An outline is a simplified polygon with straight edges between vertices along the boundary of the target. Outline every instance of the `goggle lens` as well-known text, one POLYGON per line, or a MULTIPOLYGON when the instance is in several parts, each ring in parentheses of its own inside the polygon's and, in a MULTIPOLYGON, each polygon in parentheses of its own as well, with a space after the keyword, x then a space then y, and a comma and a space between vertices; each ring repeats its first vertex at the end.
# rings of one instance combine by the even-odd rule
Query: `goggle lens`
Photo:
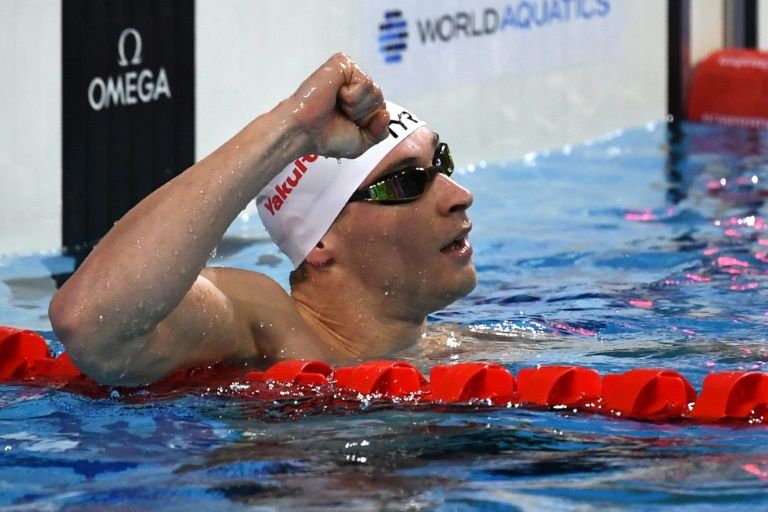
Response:
POLYGON ((377 183, 368 188, 369 196, 366 200, 377 201, 402 201, 418 197, 425 191, 427 183, 430 181, 430 176, 425 172, 413 172, 410 170, 399 171, 396 175, 391 175, 385 180, 377 183))
POLYGON ((450 177, 454 170, 454 163, 447 143, 441 143, 437 146, 433 160, 433 165, 426 169, 417 167, 400 170, 385 176, 375 183, 355 192, 348 202, 362 201, 377 202, 381 204, 394 204, 410 202, 419 198, 425 191, 428 184, 438 172, 450 177))

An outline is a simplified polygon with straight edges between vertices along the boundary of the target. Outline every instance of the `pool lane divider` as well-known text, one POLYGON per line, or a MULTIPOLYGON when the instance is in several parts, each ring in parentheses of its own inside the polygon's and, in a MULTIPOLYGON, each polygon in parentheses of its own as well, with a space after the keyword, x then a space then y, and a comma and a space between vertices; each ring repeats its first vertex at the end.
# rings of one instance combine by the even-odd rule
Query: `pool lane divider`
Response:
MULTIPOLYGON (((601 375, 595 370, 577 366, 557 365, 520 369, 516 378, 502 365, 478 362, 434 366, 430 371, 428 380, 413 364, 400 361, 370 361, 355 366, 335 368, 325 362, 308 360, 286 360, 274 364, 265 371, 245 371, 241 368, 217 368, 184 370, 152 385, 143 388, 160 396, 171 391, 192 393, 204 389, 238 389, 232 396, 278 399, 294 399, 333 395, 348 401, 387 401, 418 404, 462 404, 575 410, 637 420, 662 421, 689 420, 702 423, 744 419, 749 424, 762 424, 768 416, 768 375, 760 372, 731 372, 713 373, 705 376, 700 395, 685 377, 676 371, 665 369, 639 368, 620 374, 601 375)), ((101 386, 78 370, 65 352, 54 358, 43 337, 33 331, 0 326, 0 382, 19 385, 46 386, 96 396, 109 396, 108 387, 101 386)))

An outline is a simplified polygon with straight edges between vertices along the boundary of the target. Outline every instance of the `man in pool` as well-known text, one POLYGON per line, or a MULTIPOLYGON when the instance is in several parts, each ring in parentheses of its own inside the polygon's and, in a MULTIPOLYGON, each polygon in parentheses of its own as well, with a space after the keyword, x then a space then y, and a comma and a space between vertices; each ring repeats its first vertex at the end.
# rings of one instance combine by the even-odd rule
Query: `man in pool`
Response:
POLYGON ((416 342, 424 330, 426 316, 472 291, 477 281, 468 236, 471 226, 467 213, 473 195, 449 178, 454 166, 447 147, 413 112, 384 101, 380 88, 347 57, 337 53, 306 79, 294 94, 252 122, 220 148, 144 199, 114 226, 52 300, 49 310, 52 327, 76 366, 101 383, 124 385, 148 384, 180 369, 213 364, 271 364, 281 359, 311 358, 332 361, 385 357, 416 342), (290 295, 268 276, 240 269, 204 267, 208 258, 232 222, 254 196, 269 234, 293 263, 290 295))

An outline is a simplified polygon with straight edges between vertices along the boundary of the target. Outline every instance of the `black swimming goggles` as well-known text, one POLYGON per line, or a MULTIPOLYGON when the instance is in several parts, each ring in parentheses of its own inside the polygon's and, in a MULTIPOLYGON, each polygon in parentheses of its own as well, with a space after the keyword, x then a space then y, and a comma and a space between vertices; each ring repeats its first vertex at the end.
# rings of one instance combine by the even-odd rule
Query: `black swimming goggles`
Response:
POLYGON ((435 151, 432 166, 426 168, 416 167, 403 169, 386 175, 380 178, 374 183, 353 193, 348 202, 364 201, 373 202, 386 205, 399 204, 415 201, 424 193, 429 182, 435 177, 438 172, 450 177, 454 170, 453 159, 446 143, 439 143, 435 151))

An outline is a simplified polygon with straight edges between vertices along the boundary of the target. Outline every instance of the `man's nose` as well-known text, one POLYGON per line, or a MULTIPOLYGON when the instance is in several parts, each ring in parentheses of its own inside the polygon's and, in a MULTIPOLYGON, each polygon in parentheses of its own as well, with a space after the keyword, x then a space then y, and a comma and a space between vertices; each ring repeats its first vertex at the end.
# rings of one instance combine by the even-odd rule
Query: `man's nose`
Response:
POLYGON ((447 215, 457 212, 461 212, 467 209, 472 205, 474 198, 471 192, 457 183, 449 177, 442 174, 437 175, 433 184, 440 194, 440 214, 447 215))

